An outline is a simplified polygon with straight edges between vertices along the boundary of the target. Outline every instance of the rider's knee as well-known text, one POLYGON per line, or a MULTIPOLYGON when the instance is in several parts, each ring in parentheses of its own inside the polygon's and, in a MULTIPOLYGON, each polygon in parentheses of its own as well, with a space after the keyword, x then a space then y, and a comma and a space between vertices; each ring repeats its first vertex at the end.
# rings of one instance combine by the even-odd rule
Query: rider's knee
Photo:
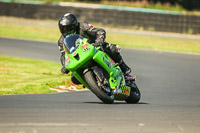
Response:
POLYGON ((109 44, 110 46, 111 52, 114 54, 120 54, 121 50, 120 46, 113 44, 109 44))

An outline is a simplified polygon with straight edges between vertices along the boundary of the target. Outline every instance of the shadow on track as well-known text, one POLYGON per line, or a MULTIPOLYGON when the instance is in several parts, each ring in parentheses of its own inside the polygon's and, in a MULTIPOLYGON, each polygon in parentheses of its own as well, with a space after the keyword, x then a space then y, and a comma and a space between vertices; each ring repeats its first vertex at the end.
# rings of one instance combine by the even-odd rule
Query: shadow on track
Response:
MULTIPOLYGON (((113 105, 122 104, 126 104, 131 105, 129 103, 123 102, 115 102, 112 104, 107 104, 109 105, 113 105)), ((94 104, 105 104, 102 102, 85 102, 83 103, 94 104)), ((141 105, 145 104, 149 104, 151 103, 140 102, 132 105, 138 105, 143 104, 141 105)))

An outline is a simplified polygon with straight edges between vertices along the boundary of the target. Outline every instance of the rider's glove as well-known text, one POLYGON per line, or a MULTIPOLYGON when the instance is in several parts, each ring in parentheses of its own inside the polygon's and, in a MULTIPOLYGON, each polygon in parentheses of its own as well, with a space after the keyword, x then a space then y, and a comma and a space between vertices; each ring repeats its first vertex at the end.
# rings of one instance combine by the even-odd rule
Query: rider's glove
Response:
POLYGON ((61 68, 61 73, 66 74, 67 74, 71 71, 67 70, 64 66, 61 68))
POLYGON ((96 43, 91 44, 95 47, 102 46, 100 44, 95 42, 96 43))
POLYGON ((93 46, 97 47, 102 45, 104 42, 104 37, 105 36, 101 35, 95 40, 95 44, 94 42, 93 46))

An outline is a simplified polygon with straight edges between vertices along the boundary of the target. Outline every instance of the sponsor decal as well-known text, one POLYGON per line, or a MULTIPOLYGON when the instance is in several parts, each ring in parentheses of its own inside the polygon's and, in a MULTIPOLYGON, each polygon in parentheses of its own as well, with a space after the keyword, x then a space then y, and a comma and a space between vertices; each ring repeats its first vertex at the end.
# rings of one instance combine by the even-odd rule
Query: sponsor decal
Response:
POLYGON ((88 49, 88 45, 89 44, 85 43, 86 44, 80 47, 83 49, 83 53, 84 52, 90 49, 89 47, 88 49))
POLYGON ((130 92, 129 87, 125 86, 123 88, 123 94, 128 95, 130 95, 130 92))
POLYGON ((116 89, 116 88, 112 91, 116 94, 121 94, 129 96, 130 95, 130 91, 128 87, 127 86, 123 86, 121 89, 116 89))
POLYGON ((67 67, 71 62, 71 60, 69 60, 66 64, 67 67))
POLYGON ((68 58, 66 60, 66 65, 68 66, 71 62, 69 55, 68 58))
POLYGON ((114 63, 114 62, 110 57, 110 61, 113 65, 114 63))
POLYGON ((70 59, 69 55, 68 58, 67 57, 66 61, 67 63, 70 59))
POLYGON ((90 28, 89 31, 91 31, 95 28, 90 24, 88 24, 90 28))
POLYGON ((117 93, 121 93, 121 90, 119 89, 114 89, 114 91, 112 92, 117 93))
POLYGON ((84 45, 80 47, 83 49, 84 49, 89 46, 88 45, 87 43, 84 45))
POLYGON ((109 68, 111 67, 111 63, 102 55, 102 58, 105 63, 106 63, 109 68))
POLYGON ((125 95, 129 95, 130 91, 125 89, 124 92, 125 95))
POLYGON ((74 52, 73 55, 74 56, 78 53, 76 52, 74 52))

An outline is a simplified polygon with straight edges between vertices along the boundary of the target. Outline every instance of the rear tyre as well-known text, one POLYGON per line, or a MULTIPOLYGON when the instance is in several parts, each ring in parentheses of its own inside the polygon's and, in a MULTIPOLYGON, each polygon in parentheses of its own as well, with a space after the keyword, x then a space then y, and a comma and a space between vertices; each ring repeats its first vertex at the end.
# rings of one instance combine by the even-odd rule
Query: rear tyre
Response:
POLYGON ((130 87, 131 87, 131 90, 130 95, 125 101, 128 103, 138 103, 141 97, 141 95, 139 90, 136 84, 137 83, 132 83, 130 87))
POLYGON ((89 71, 85 73, 84 76, 86 82, 89 86, 91 91, 104 103, 107 104, 112 104, 114 101, 114 97, 112 93, 112 91, 109 87, 108 90, 109 88, 111 92, 109 93, 108 94, 105 90, 104 91, 102 87, 98 86, 98 85, 97 81, 96 76, 92 71, 89 71))

